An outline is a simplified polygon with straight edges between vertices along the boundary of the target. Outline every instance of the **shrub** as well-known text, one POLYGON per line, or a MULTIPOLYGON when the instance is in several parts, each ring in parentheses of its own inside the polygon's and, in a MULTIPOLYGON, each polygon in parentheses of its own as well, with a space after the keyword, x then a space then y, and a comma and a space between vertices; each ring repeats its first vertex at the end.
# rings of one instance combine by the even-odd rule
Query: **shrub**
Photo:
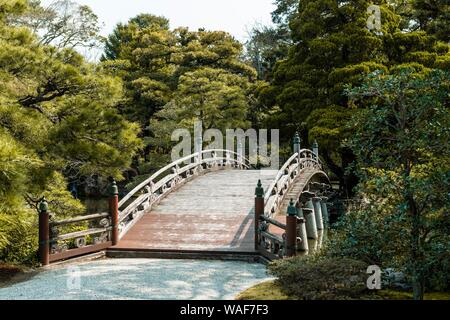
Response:
POLYGON ((0 209, 0 262, 36 264, 37 260, 38 237, 37 224, 37 214, 33 215, 31 210, 16 211, 14 215, 10 214, 6 214, 0 209))
POLYGON ((367 268, 367 264, 361 261, 345 258, 319 258, 311 256, 312 257, 296 257, 288 259, 276 261, 269 265, 269 272, 278 278, 277 282, 289 296, 294 296, 299 299, 310 300, 358 299, 368 292, 366 285, 367 276, 366 272, 367 268))

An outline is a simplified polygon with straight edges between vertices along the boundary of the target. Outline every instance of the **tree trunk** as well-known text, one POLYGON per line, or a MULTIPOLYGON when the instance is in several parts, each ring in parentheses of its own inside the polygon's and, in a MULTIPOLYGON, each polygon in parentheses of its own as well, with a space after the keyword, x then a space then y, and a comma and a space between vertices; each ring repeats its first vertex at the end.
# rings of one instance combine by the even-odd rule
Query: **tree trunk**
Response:
POLYGON ((410 161, 407 160, 405 164, 405 171, 404 176, 405 190, 404 199, 407 205, 407 211, 408 215, 411 219, 411 251, 410 255, 412 271, 413 300, 423 300, 424 292, 424 277, 421 268, 422 260, 420 240, 420 233, 421 223, 419 213, 410 185, 409 176, 410 178, 411 168, 410 161))
POLYGON ((344 173, 341 167, 336 164, 332 159, 330 154, 329 154, 327 150, 324 150, 322 154, 325 161, 328 167, 331 171, 332 173, 336 175, 336 176, 339 180, 340 186, 340 188, 343 188, 344 184, 344 173))
POLYGON ((415 203, 412 197, 408 196, 409 200, 408 201, 409 209, 412 217, 411 240, 411 256, 413 276, 413 296, 414 300, 423 300, 424 294, 424 282, 423 273, 421 270, 421 266, 422 260, 420 246, 420 218, 416 209, 415 203))
POLYGON ((339 180, 340 185, 340 189, 345 198, 351 198, 354 194, 354 188, 358 183, 358 179, 354 172, 346 172, 347 168, 352 164, 355 159, 355 157, 351 151, 352 150, 345 149, 340 152, 342 167, 334 162, 330 154, 325 150, 322 154, 325 161, 328 167, 331 171, 339 180))
POLYGON ((353 163, 356 159, 354 154, 351 150, 347 148, 343 148, 341 152, 342 166, 344 174, 344 185, 347 196, 349 198, 353 197, 355 194, 354 189, 357 185, 359 181, 354 171, 352 170, 348 170, 349 166, 353 164, 353 163))

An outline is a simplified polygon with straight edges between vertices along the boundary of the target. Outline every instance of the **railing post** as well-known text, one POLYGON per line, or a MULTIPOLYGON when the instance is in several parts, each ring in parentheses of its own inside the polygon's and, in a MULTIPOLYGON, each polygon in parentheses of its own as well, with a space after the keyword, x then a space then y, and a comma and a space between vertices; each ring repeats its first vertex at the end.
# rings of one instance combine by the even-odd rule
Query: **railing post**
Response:
POLYGON ((301 155, 300 157, 301 144, 300 146, 301 142, 300 136, 296 131, 294 138, 294 145, 293 150, 294 148, 294 154, 297 153, 298 153, 298 157, 297 155, 299 166, 300 164, 301 155))
POLYGON ((113 179, 109 187, 109 212, 111 216, 112 229, 111 233, 111 237, 112 245, 116 245, 118 243, 119 237, 119 223, 118 200, 118 188, 115 180, 113 179))
POLYGON ((324 221, 324 222, 327 226, 329 223, 329 217, 327 205, 326 201, 329 199, 326 197, 322 197, 320 204, 321 204, 322 214, 324 221))
POLYGON ((260 217, 265 214, 264 213, 264 190, 262 186, 261 180, 258 180, 257 186, 255 190, 255 205, 254 209, 255 215, 255 219, 254 224, 255 228, 254 233, 255 231, 255 250, 258 251, 260 242, 259 235, 260 217))
POLYGON ((313 150, 313 152, 316 156, 317 160, 319 160, 319 149, 318 142, 315 140, 314 140, 312 148, 313 150))
MULTIPOLYGON (((300 153, 301 147, 301 139, 298 133, 299 132, 296 132, 293 141, 293 149, 294 155, 295 153, 300 153)), ((300 158, 300 154, 299 154, 299 158, 300 158)))
POLYGON ((44 197, 39 204, 39 257, 40 261, 43 266, 49 265, 50 246, 49 245, 50 240, 49 233, 49 220, 48 203, 44 197))
POLYGON ((293 199, 291 199, 289 206, 287 210, 286 225, 286 253, 287 257, 291 257, 296 255, 297 247, 296 249, 297 237, 297 216, 298 212, 293 199))

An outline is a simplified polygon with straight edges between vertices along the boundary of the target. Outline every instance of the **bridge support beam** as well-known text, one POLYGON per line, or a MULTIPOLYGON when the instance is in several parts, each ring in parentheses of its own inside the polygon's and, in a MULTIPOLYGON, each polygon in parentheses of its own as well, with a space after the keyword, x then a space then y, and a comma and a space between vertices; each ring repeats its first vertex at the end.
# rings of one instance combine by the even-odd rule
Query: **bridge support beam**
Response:
POLYGON ((323 230, 324 228, 323 218, 322 211, 321 202, 321 198, 317 197, 312 199, 314 208, 314 212, 316 223, 317 229, 319 230, 323 230))
POLYGON ((43 266, 49 265, 50 259, 50 247, 49 224, 49 216, 47 200, 44 197, 39 204, 39 257, 40 261, 43 266))
POLYGON ((299 250, 304 251, 308 251, 309 249, 307 233, 306 226, 306 220, 305 220, 302 208, 300 206, 296 209, 298 209, 298 214, 299 218, 298 219, 298 232, 300 239, 301 237, 301 242, 298 248, 299 250))
POLYGON ((321 203, 320 201, 321 205, 323 219, 326 225, 330 224, 329 223, 329 215, 326 202, 327 198, 322 198, 321 203))
POLYGON ((298 211, 292 198, 289 205, 287 210, 286 225, 286 256, 289 257, 295 256, 297 251, 297 219, 298 211))
POLYGON ((318 233, 317 226, 315 218, 314 207, 312 200, 308 200, 306 204, 307 207, 304 210, 306 222, 306 227, 308 238, 314 239, 317 240, 318 238, 318 233))
POLYGON ((118 188, 115 180, 112 180, 112 181, 109 188, 109 211, 111 218, 112 229, 111 234, 111 238, 112 244, 113 246, 117 244, 119 240, 119 223, 118 200, 118 188))
POLYGON ((264 190, 262 186, 261 180, 258 180, 258 182, 257 186, 255 190, 255 208, 254 206, 255 218, 254 224, 255 228, 254 230, 255 236, 254 234, 255 240, 255 251, 259 251, 260 239, 260 226, 261 218, 264 214, 264 190))

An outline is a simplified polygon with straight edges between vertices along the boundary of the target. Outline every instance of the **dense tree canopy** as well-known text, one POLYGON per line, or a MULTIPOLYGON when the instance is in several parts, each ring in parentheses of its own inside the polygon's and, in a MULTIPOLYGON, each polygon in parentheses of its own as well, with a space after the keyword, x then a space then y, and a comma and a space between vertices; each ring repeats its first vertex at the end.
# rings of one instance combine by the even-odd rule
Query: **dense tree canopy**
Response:
POLYGON ((450 226, 448 216, 449 194, 443 190, 448 189, 449 177, 449 159, 450 155, 448 145, 450 130, 444 124, 449 122, 450 118, 448 94, 450 83, 450 73, 439 71, 428 72, 424 75, 412 69, 401 70, 398 75, 388 75, 376 72, 360 87, 349 90, 348 94, 356 104, 366 103, 371 106, 354 117, 351 124, 354 128, 354 134, 350 141, 350 146, 357 158, 357 166, 361 182, 359 191, 363 201, 361 207, 351 211, 341 222, 340 233, 329 248, 337 255, 352 256, 378 265, 394 267, 407 273, 412 284, 415 298, 422 299, 425 289, 443 290, 448 288, 448 246, 450 226))
POLYGON ((369 30, 367 26, 369 1, 352 1, 338 2, 305 0, 300 2, 299 12, 290 23, 294 44, 290 50, 288 58, 279 62, 274 71, 274 78, 270 85, 262 90, 260 96, 263 104, 279 108, 279 112, 274 118, 273 126, 288 125, 284 135, 290 138, 295 130, 301 130, 305 141, 317 140, 321 146, 322 154, 329 168, 339 179, 347 194, 351 194, 351 190, 357 181, 346 173, 346 169, 354 159, 353 153, 347 148, 342 146, 341 142, 348 138, 350 133, 344 128, 352 112, 348 107, 348 99, 344 93, 344 85, 360 83, 367 74, 376 70, 395 71, 398 66, 408 64, 420 64, 424 68, 448 68, 449 48, 446 44, 437 42, 435 38, 422 31, 403 32, 400 28, 401 17, 395 14, 394 9, 384 1, 379 1, 382 20, 381 30, 369 30))
MULTIPOLYGON (((107 75, 101 67, 87 63, 79 54, 69 48, 58 48, 40 43, 39 38, 28 28, 9 23, 26 10, 26 2, 17 0, 1 0, 0 5, 0 140, 1 149, 0 156, 0 229, 2 233, 0 243, 0 254, 9 256, 9 246, 16 248, 21 242, 16 239, 28 239, 27 228, 38 217, 33 210, 42 195, 48 196, 52 212, 68 215, 80 212, 83 207, 67 192, 67 181, 79 181, 84 175, 106 177, 110 175, 121 178, 123 170, 130 166, 132 157, 140 146, 138 126, 125 120, 116 110, 116 106, 122 99, 122 87, 120 79, 107 75), (15 228, 10 232, 4 228, 15 228)), ((18 260, 29 253, 26 245, 23 252, 16 252, 18 260)))
POLYGON ((112 74, 120 76, 123 80, 127 99, 121 104, 121 111, 128 119, 140 122, 146 147, 141 159, 137 159, 138 174, 146 174, 167 160, 171 147, 171 130, 178 128, 193 128, 193 120, 202 120, 206 127, 216 127, 220 129, 237 126, 249 126, 248 118, 251 111, 250 104, 254 101, 251 89, 256 80, 256 71, 241 60, 243 46, 226 32, 201 30, 191 31, 186 28, 170 29, 168 20, 162 17, 147 14, 143 14, 131 19, 126 25, 119 24, 107 40, 103 64, 112 74))

